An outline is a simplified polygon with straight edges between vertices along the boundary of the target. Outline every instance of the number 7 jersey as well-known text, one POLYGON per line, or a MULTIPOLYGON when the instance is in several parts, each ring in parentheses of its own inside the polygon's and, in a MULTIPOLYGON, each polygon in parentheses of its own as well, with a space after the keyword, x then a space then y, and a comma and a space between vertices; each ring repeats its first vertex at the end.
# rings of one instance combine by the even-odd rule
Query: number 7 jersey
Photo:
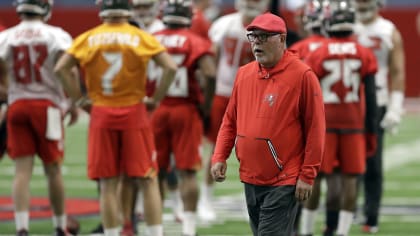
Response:
POLYGON ((6 62, 8 74, 10 80, 8 92, 8 102, 11 104, 20 99, 46 99, 51 101, 64 110, 67 109, 68 104, 60 83, 54 76, 53 71, 57 58, 58 59, 59 53, 63 52, 70 47, 72 40, 71 36, 60 28, 48 25, 40 21, 22 21, 21 23, 7 30, 0 33, 0 57, 6 62))
POLYGON ((306 58, 306 62, 318 76, 322 88, 325 107, 327 129, 339 130, 358 131, 364 130, 365 123, 366 109, 364 83, 364 78, 369 75, 374 75, 377 70, 377 63, 373 53, 368 49, 362 46, 351 38, 329 38, 321 47, 314 51, 306 58))
POLYGON ((153 36, 127 23, 119 24, 112 24, 104 23, 84 33, 76 38, 72 46, 67 52, 78 60, 84 71, 87 91, 89 97, 95 106, 104 106, 113 107, 130 106, 139 103, 145 95, 146 87, 146 79, 147 65, 150 58, 166 50, 153 36))

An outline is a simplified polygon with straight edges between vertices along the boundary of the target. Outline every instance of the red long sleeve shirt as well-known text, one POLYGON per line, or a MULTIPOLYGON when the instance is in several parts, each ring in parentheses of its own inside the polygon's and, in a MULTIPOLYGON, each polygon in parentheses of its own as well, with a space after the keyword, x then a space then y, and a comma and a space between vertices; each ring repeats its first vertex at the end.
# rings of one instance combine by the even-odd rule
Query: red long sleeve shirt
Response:
POLYGON ((268 69, 261 68, 256 60, 238 69, 233 91, 218 135, 215 149, 212 159, 212 163, 221 162, 225 163, 235 145, 236 155, 240 163, 240 179, 244 182, 257 185, 268 185, 275 186, 296 184, 298 178, 312 185, 320 166, 323 153, 325 134, 325 115, 321 89, 317 77, 309 67, 299 60, 298 56, 286 50, 283 57, 275 67, 268 69))

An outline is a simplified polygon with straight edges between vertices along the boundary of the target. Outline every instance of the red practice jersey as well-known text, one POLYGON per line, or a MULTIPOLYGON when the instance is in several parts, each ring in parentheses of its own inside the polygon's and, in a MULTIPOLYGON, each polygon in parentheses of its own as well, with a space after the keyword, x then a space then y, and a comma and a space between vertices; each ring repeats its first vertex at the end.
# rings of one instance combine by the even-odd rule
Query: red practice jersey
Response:
POLYGON ((317 34, 313 34, 313 35, 299 41, 292 45, 289 49, 298 53, 299 57, 303 60, 312 52, 319 48, 319 47, 323 45, 327 39, 327 38, 321 35, 317 34))
MULTIPOLYGON (((178 70, 165 98, 162 100, 161 104, 165 104, 194 103, 198 104, 203 102, 203 97, 199 83, 195 76, 195 72, 199 58, 207 54, 212 54, 210 42, 197 35, 187 28, 181 29, 165 29, 156 33, 155 36, 162 45, 165 46, 178 66, 178 70)), ((153 76, 157 76, 156 79, 160 80, 161 69, 158 67, 153 70, 153 76)))
POLYGON ((377 62, 372 52, 359 44, 351 38, 330 38, 325 44, 309 55, 305 62, 312 68, 319 78, 323 92, 326 116, 326 121, 327 129, 354 130, 363 130, 365 125, 365 119, 366 109, 364 83, 364 79, 368 75, 374 75, 377 70, 377 62))

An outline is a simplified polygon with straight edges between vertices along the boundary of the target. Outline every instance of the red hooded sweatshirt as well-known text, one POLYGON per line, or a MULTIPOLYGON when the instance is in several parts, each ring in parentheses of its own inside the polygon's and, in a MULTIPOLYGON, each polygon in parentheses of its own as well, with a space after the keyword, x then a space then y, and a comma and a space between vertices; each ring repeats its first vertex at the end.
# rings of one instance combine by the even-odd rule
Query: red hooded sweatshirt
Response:
POLYGON ((240 180, 249 184, 269 186, 295 185, 298 178, 309 184, 313 184, 321 163, 324 147, 325 131, 326 133, 324 106, 321 89, 317 78, 313 71, 294 54, 286 50, 281 60, 271 69, 262 68, 257 61, 250 62, 239 69, 236 76, 234 88, 217 138, 215 150, 212 159, 212 163, 221 162, 225 163, 235 145, 236 155, 240 163, 240 180))

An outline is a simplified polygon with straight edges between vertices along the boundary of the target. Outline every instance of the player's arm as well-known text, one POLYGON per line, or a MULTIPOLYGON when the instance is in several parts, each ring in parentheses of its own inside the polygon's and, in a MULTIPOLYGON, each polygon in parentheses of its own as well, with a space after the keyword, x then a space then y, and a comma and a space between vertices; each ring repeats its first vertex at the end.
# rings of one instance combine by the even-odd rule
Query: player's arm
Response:
POLYGON ((6 65, 5 61, 2 59, 0 59, 0 101, 6 101, 8 92, 7 93, 8 87, 7 72, 6 65))
POLYGON ((403 93, 405 89, 405 55, 404 51, 402 38, 400 33, 396 28, 392 35, 392 41, 394 46, 390 53, 389 62, 389 72, 391 80, 391 86, 390 88, 392 92, 397 91, 403 93))
POLYGON ((161 81, 154 94, 152 98, 155 103, 159 102, 160 101, 165 97, 166 93, 174 78, 176 72, 178 68, 176 64, 171 57, 166 51, 165 51, 156 55, 152 58, 163 70, 161 81))
POLYGON ((205 112, 209 113, 214 95, 215 93, 215 85, 216 69, 215 60, 213 56, 208 54, 201 57, 198 62, 198 65, 201 71, 201 74, 204 76, 205 80, 205 86, 204 93, 205 101, 203 107, 204 112, 205 112))
POLYGON ((381 126, 392 133, 397 133, 397 126, 400 122, 403 111, 403 107, 405 84, 405 55, 404 51, 402 38, 398 30, 396 28, 392 35, 392 41, 394 46, 391 50, 388 65, 389 65, 390 87, 391 93, 389 102, 387 107, 387 111, 382 121, 381 122, 381 126))
POLYGON ((73 107, 77 100, 81 98, 80 83, 77 72, 75 70, 78 64, 77 60, 71 55, 65 52, 59 59, 55 66, 54 71, 55 75, 59 78, 64 90, 71 99, 73 107))

